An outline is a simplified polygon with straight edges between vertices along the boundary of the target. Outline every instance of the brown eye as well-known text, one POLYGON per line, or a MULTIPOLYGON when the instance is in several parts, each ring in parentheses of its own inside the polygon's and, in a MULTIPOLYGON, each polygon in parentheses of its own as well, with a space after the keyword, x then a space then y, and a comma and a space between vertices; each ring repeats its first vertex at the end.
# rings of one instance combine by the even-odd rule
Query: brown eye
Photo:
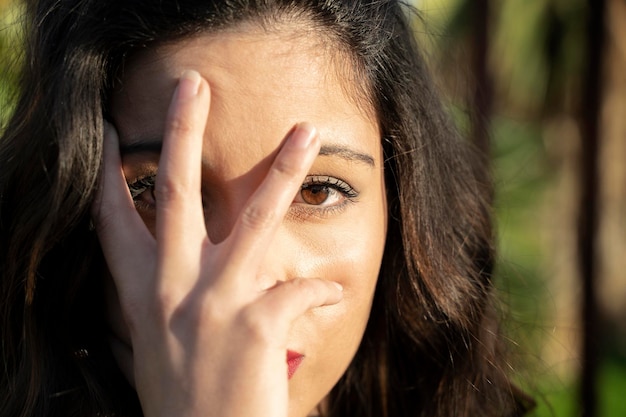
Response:
POLYGON ((156 204, 156 200, 154 192, 154 188, 149 188, 144 191, 140 194, 135 197, 134 200, 137 204, 140 204, 144 206, 155 206, 156 204))
POLYGON ((302 188, 300 193, 303 201, 305 203, 313 205, 319 205, 324 203, 335 190, 331 190, 328 186, 322 185, 312 185, 302 188))
POLYGON ((337 178, 328 176, 309 176, 294 199, 294 204, 297 204, 323 209, 335 208, 343 205, 349 201, 354 201, 358 196, 358 192, 345 182, 337 178))

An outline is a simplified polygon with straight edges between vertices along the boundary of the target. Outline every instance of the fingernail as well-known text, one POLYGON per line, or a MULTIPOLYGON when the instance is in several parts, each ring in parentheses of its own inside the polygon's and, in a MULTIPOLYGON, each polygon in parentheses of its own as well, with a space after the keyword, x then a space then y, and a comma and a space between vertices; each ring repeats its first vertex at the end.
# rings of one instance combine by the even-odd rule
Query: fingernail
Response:
POLYGON ((197 71, 191 70, 187 70, 181 74, 177 88, 178 97, 184 99, 193 97, 197 95, 199 88, 201 80, 201 76, 197 71))
POLYGON ((336 282, 333 282, 333 283, 337 288, 338 290, 343 292, 343 286, 340 284, 336 282))
POLYGON ((317 130, 312 124, 307 122, 299 123, 295 128, 290 138, 290 143, 292 147, 304 149, 309 147, 315 138, 317 134, 317 130))

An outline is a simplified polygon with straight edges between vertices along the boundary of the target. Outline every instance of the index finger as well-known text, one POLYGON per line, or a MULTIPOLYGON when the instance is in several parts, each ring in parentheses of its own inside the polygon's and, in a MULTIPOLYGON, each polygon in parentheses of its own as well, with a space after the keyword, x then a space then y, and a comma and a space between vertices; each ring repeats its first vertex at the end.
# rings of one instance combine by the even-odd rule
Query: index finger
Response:
POLYGON ((317 131, 314 126, 308 123, 300 123, 294 129, 280 150, 262 183, 248 201, 240 214, 232 232, 228 239, 230 251, 229 265, 237 267, 253 267, 258 266, 265 254, 270 240, 283 219, 320 149, 320 143, 317 131))

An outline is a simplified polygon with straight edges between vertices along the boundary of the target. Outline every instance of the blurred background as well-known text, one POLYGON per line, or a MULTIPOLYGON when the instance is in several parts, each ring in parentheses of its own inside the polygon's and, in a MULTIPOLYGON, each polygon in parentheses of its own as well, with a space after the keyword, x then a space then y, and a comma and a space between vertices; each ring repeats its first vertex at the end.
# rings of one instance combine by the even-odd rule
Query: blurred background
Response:
POLYGON ((421 12, 417 34, 430 60, 437 81, 460 128, 479 150, 489 156, 496 187, 494 202, 497 224, 499 263, 496 278, 508 316, 508 332, 517 345, 515 363, 519 383, 535 396, 538 405, 532 416, 579 416, 626 417, 626 0, 414 0, 414 4, 421 12))
MULTIPOLYGON (((626 0, 412 0, 421 15, 416 20, 416 34, 431 65, 435 79, 459 128, 479 150, 489 157, 496 186, 494 203, 497 226, 499 261, 496 277, 509 334, 514 345, 512 366, 518 383, 536 398, 538 405, 532 416, 626 417, 626 0)), ((10 114, 16 79, 15 63, 19 61, 19 27, 20 3, 16 0, 0 0, 0 122, 10 114)))

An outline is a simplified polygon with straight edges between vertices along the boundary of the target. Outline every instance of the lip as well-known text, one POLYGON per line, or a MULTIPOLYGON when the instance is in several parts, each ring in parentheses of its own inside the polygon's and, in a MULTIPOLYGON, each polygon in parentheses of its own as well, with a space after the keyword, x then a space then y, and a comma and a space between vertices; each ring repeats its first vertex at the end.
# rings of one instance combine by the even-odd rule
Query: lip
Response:
POLYGON ((304 359, 304 355, 294 351, 287 350, 286 360, 288 368, 288 379, 291 379, 301 364, 304 359))

